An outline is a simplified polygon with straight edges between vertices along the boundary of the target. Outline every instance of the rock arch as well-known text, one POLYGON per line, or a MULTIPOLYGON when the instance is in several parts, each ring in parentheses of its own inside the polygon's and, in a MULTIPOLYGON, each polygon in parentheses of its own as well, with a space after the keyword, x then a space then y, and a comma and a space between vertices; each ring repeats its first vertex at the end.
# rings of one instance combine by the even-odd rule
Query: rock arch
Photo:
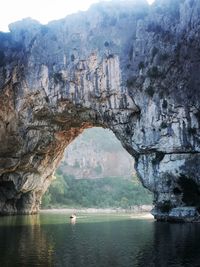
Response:
MULTIPOLYGON (((69 16, 62 20, 53 22, 44 26, 35 21, 28 19, 10 25, 10 33, 0 33, 0 162, 0 214, 33 213, 38 211, 41 197, 51 181, 52 175, 63 154, 65 147, 87 127, 99 126, 111 129, 129 153, 136 158, 136 168, 142 183, 154 193, 155 203, 154 215, 158 219, 188 219, 187 206, 199 207, 199 150, 199 126, 200 120, 199 91, 200 77, 198 71, 200 66, 199 53, 199 1, 167 1, 157 0, 155 5, 149 7, 146 1, 106 3, 94 6, 88 11, 69 16), (196 186, 194 197, 187 198, 188 191, 186 188, 191 179, 196 186)), ((195 210, 189 219, 197 219, 195 210)))

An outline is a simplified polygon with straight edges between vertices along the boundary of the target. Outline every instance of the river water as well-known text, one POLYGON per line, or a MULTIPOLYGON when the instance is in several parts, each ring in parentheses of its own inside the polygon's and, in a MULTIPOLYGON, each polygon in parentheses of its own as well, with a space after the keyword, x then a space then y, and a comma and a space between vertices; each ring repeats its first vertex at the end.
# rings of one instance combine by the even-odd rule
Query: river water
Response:
POLYGON ((132 218, 130 214, 122 215, 79 215, 76 224, 70 224, 69 215, 64 213, 45 213, 40 215, 28 216, 22 216, 0 217, 0 267, 18 266, 23 267, 42 266, 46 267, 51 266, 82 267, 82 266, 93 267, 135 267, 139 266, 156 267, 174 266, 178 267, 187 266, 195 267, 200 266, 200 224, 180 224, 162 223, 156 222, 152 219, 132 218))

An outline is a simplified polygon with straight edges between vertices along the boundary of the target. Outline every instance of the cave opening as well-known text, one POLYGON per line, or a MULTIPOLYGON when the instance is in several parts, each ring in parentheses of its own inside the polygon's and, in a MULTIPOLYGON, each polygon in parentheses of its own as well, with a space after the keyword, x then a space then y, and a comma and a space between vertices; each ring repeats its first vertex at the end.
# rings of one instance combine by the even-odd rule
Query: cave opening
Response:
POLYGON ((176 192, 180 194, 182 193, 182 199, 183 203, 184 203, 188 206, 193 206, 198 208, 199 210, 200 206, 200 190, 198 185, 195 181, 190 178, 186 177, 185 175, 181 175, 179 179, 178 183, 180 187, 179 192, 177 190, 176 192))
POLYGON ((151 205, 152 201, 152 196, 150 192, 143 187, 136 174, 134 167, 135 162, 132 156, 123 148, 121 143, 110 130, 99 127, 94 127, 84 130, 74 141, 69 144, 65 150, 64 156, 60 164, 55 173, 53 182, 43 197, 41 208, 119 208, 130 209, 135 206, 147 205, 151 205))
POLYGON ((14 183, 12 181, 2 180, 4 181, 0 181, 0 201, 1 203, 5 203, 5 205, 2 205, 0 213, 0 215, 4 215, 7 214, 7 206, 14 206, 16 201, 15 196, 16 192, 14 183))

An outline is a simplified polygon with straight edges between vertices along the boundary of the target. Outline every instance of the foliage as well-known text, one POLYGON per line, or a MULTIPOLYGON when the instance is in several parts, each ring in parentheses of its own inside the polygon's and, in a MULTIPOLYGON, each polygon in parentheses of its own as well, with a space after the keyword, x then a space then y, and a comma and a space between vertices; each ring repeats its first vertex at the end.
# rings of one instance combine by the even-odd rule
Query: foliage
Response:
POLYGON ((71 207, 75 208, 82 207, 92 207, 101 208, 118 207, 127 208, 134 205, 152 204, 152 195, 138 182, 136 176, 132 179, 125 179, 116 177, 112 178, 93 179, 75 179, 74 177, 63 174, 59 170, 59 175, 57 174, 57 178, 52 184, 44 196, 42 202, 42 208, 61 207, 71 207))
POLYGON ((48 191, 44 196, 43 198, 43 202, 42 202, 44 206, 49 206, 51 202, 52 203, 58 203, 62 202, 65 195, 67 194, 68 190, 68 185, 65 180, 63 176, 58 174, 57 173, 57 177, 53 182, 50 187, 48 191))

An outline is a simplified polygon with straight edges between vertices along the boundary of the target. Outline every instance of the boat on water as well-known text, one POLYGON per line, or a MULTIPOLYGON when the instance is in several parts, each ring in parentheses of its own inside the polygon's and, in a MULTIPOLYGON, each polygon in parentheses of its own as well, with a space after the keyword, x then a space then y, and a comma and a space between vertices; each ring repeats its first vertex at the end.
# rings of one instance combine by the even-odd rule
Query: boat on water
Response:
POLYGON ((76 219, 76 214, 71 214, 70 217, 70 219, 76 219))
POLYGON ((71 214, 70 217, 70 223, 74 225, 76 222, 76 215, 75 214, 71 214))

